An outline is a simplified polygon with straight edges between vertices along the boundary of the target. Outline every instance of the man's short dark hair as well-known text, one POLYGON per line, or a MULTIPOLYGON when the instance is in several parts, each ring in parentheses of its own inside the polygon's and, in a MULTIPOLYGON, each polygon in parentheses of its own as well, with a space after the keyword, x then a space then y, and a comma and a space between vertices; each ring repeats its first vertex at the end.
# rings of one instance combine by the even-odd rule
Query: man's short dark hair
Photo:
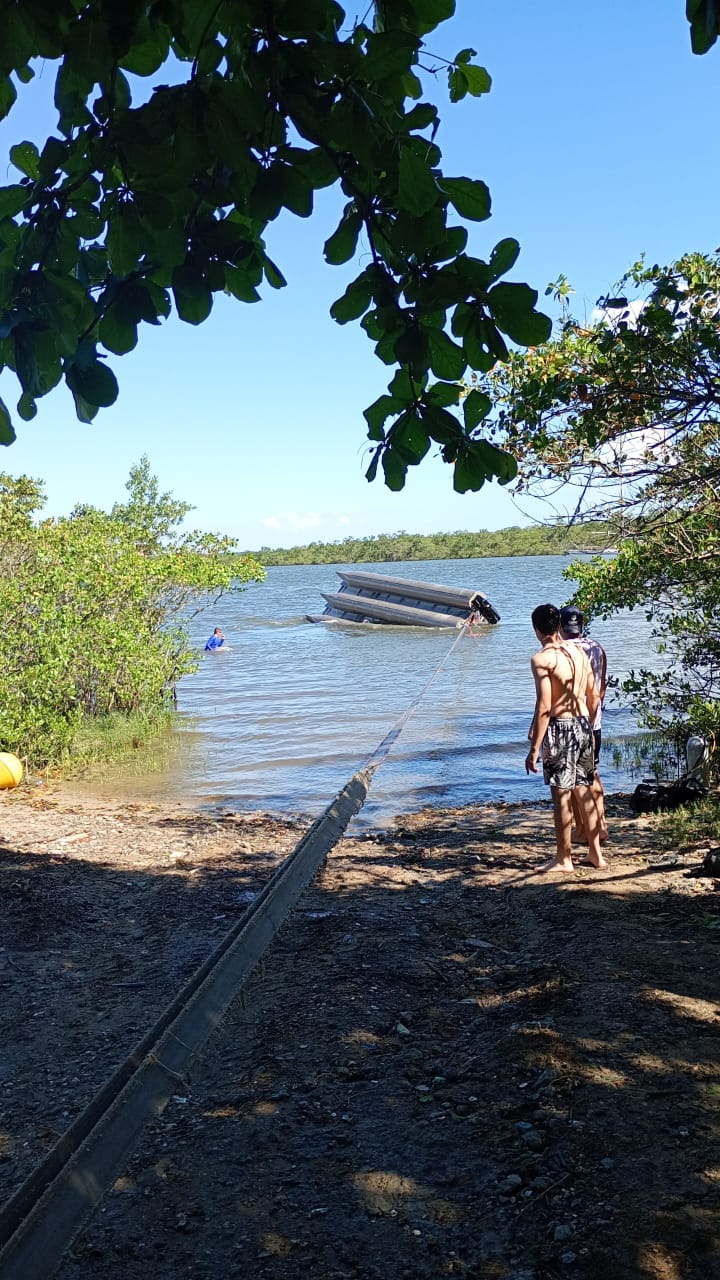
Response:
POLYGON ((531 620, 534 627, 541 635, 546 636, 554 635, 558 632, 560 624, 560 611, 555 605, 548 603, 537 606, 533 611, 531 615, 531 620))

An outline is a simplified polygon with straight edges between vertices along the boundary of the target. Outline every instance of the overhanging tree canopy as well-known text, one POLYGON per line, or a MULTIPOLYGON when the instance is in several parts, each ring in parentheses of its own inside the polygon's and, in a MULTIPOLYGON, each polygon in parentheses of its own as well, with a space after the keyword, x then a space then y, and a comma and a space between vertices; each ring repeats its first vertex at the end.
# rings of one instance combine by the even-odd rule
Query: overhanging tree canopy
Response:
MULTIPOLYGON (((397 369, 387 392, 365 412, 373 452, 368 479, 382 466, 388 487, 402 489, 408 466, 420 462, 434 442, 453 469, 456 490, 478 489, 490 476, 506 482, 515 477, 515 460, 488 437, 484 424, 491 402, 477 389, 463 399, 460 415, 457 383, 468 366, 483 373, 508 355, 508 342, 533 346, 549 337, 550 321, 536 309, 537 293, 526 284, 504 281, 520 253, 516 239, 502 238, 485 262, 466 254, 467 233, 457 219, 484 221, 490 214, 490 194, 482 180, 444 174, 435 138, 439 122, 435 106, 422 100, 421 68, 426 37, 454 13, 456 0, 370 0, 361 21, 330 0, 7 0, 0 6, 0 119, 8 115, 39 58, 56 64, 57 131, 40 147, 19 139, 10 152, 20 179, 0 189, 0 369, 14 370, 21 389, 16 414, 29 421, 38 400, 64 379, 83 422, 117 399, 118 386, 106 354, 121 355, 135 347, 140 323, 159 324, 174 306, 182 320, 195 325, 206 319, 220 290, 248 303, 258 300, 262 281, 277 289, 285 279, 265 250, 265 228, 284 209, 307 218, 317 189, 336 184, 347 198, 342 220, 324 247, 329 264, 349 262, 361 244, 370 261, 331 309, 339 324, 360 319, 382 362, 397 369)), ((488 92, 491 78, 464 48, 447 67, 450 101, 488 92)), ((716 0, 686 0, 694 50, 703 53, 717 38, 720 14, 716 0)), ((0 399, 0 444, 15 439, 11 413, 0 399)))
MULTIPOLYGON (((435 106, 423 100, 419 71, 426 37, 454 12, 455 0, 383 0, 375 6, 375 23, 352 22, 336 0, 57 0, 11 0, 0 8, 0 117, 7 115, 38 57, 59 63, 55 87, 58 129, 41 148, 21 140, 10 151, 20 180, 0 189, 0 366, 14 371, 21 386, 17 414, 32 419, 38 399, 64 379, 81 420, 88 421, 117 398, 118 386, 105 354, 121 355, 135 347, 140 323, 157 324, 172 310, 191 325, 206 320, 219 290, 253 303, 263 280, 276 289, 286 282, 264 246, 265 228, 284 209, 307 218, 317 189, 336 183, 347 198, 340 224, 324 245, 327 263, 351 261, 361 243, 370 261, 331 309, 339 324, 360 319, 382 362, 397 368, 387 393, 365 412, 373 451, 369 479, 381 463, 388 486, 402 488, 408 466, 419 462, 435 441, 453 467, 457 490, 476 489, 491 475, 507 482, 514 474, 514 460, 478 434, 489 404, 479 392, 464 399, 462 420, 447 410, 459 401, 457 381, 468 365, 484 371, 507 355, 507 340, 533 344, 549 337, 550 321, 536 310, 537 293, 526 285, 502 280, 518 257, 518 241, 503 238, 485 262, 466 254, 467 232, 457 219, 481 221, 490 216, 490 194, 481 180, 443 174, 435 136, 439 121, 435 106)), ((488 92, 491 79, 466 48, 447 67, 451 101, 488 92)), ((10 411, 0 402, 0 440, 14 439, 10 411)))

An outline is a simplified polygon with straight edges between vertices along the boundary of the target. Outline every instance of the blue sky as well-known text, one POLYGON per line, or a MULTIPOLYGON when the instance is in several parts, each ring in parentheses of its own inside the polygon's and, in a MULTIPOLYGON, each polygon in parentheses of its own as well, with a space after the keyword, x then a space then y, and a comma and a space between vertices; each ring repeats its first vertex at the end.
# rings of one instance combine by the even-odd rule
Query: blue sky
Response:
MULTIPOLYGON (((196 329, 172 318, 161 328, 144 328, 136 351, 110 360, 120 382, 120 400, 89 426, 78 423, 64 385, 40 402, 35 422, 18 425, 19 442, 0 453, 0 469, 44 479, 50 514, 63 514, 79 501, 108 506, 122 498, 130 466, 146 452, 163 488, 194 504, 190 524, 236 537, 248 549, 394 532, 427 532, 504 527, 540 514, 495 485, 462 497, 453 493, 451 469, 430 458, 411 472, 401 495, 364 480, 367 454, 362 410, 386 389, 387 374, 358 325, 336 326, 327 313, 352 273, 323 264, 322 244, 336 224, 341 204, 334 192, 321 192, 311 220, 283 216, 268 230, 268 249, 288 279, 288 287, 251 307, 221 297, 207 323, 196 329)), ((589 314, 596 300, 640 254, 663 263, 688 250, 713 250, 720 242, 720 177, 713 144, 720 116, 719 48, 700 59, 691 54, 683 0, 620 0, 600 6, 579 6, 576 0, 517 0, 513 6, 458 0, 456 16, 429 39, 430 51, 449 58, 469 44, 494 78, 491 95, 449 106, 443 74, 427 90, 440 105, 444 171, 485 179, 493 196, 493 217, 472 228, 470 250, 484 257, 503 236, 516 236, 523 249, 512 278, 526 280, 542 293, 563 272, 576 290, 574 309, 589 314)), ((45 66, 0 128, 0 157, 18 140, 43 137, 55 126, 50 100, 55 69, 45 66)), ((0 393, 10 405, 17 399, 13 374, 0 374, 0 393)), ((14 181, 17 173, 6 164, 0 181, 14 181)))

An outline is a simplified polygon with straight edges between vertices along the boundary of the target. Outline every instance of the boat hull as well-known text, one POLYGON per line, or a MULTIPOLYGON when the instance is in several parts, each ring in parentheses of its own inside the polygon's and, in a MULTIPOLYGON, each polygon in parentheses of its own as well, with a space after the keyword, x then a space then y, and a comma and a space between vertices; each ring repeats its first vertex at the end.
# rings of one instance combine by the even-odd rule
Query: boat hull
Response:
POLYGON ((365 621, 378 621, 403 625, 458 627, 463 626, 463 620, 459 617, 438 611, 385 600, 373 599, 366 596, 354 595, 348 592, 329 594, 323 593, 323 597, 333 610, 347 614, 365 621))
POLYGON ((456 629, 470 622, 474 625, 493 625, 500 620, 500 616, 483 593, 464 589, 357 570, 338 570, 342 585, 337 593, 322 593, 327 605, 323 615, 306 615, 309 621, 341 621, 364 624, 379 624, 450 628, 456 629))

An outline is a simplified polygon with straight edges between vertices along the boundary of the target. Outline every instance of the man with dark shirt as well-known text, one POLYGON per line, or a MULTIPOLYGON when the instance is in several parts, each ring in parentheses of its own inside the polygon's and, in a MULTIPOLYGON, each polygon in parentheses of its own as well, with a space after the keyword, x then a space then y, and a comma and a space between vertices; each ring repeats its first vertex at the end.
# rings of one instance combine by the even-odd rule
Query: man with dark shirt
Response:
MULTIPOLYGON (((576 606, 566 606, 560 609, 560 635, 565 641, 582 649, 589 661, 592 669, 600 701, 592 724, 596 770, 591 788, 598 812, 600 840, 604 842, 608 837, 605 813, 604 791, 597 769, 601 749, 603 701, 607 685, 607 656, 602 644, 585 634, 583 613, 576 606)), ((573 808, 576 826, 572 840, 577 843, 588 843, 583 816, 579 806, 574 803, 573 808)))

